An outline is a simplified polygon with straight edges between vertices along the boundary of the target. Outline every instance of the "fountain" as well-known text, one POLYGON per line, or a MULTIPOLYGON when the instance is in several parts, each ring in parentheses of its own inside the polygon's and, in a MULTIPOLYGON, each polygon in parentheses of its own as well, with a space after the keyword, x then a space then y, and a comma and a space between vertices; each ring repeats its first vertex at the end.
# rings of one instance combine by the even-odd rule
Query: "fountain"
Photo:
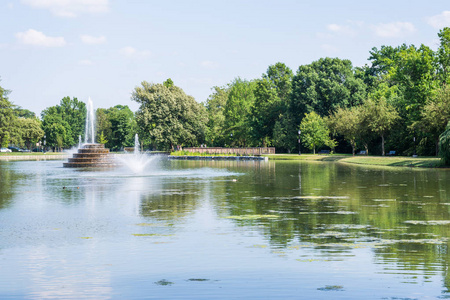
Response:
POLYGON ((116 157, 120 164, 126 167, 130 170, 135 174, 141 174, 149 163, 157 157, 150 157, 145 153, 140 152, 140 145, 139 141, 138 134, 135 134, 135 140, 133 152, 128 154, 122 155, 116 157))
POLYGON ((89 97, 87 105, 87 110, 85 132, 85 143, 81 145, 81 136, 79 137, 79 141, 78 152, 73 154, 73 157, 68 159, 68 162, 63 164, 64 167, 80 168, 87 167, 111 167, 115 165, 111 157, 109 149, 105 149, 104 144, 95 143, 95 113, 91 99, 89 97))

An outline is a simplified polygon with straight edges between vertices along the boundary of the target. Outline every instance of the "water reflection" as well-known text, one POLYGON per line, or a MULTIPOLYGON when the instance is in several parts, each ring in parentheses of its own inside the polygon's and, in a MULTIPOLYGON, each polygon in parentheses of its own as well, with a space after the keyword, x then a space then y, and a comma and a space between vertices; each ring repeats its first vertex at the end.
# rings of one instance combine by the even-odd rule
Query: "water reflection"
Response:
POLYGON ((192 299, 229 298, 240 296, 237 291, 252 290, 245 297, 296 298, 300 281, 302 294, 310 298, 330 298, 328 286, 343 286, 335 291, 347 299, 359 299, 374 280, 392 289, 373 291, 373 299, 410 298, 432 295, 446 297, 450 287, 449 262, 450 190, 450 172, 445 170, 367 168, 336 163, 199 161, 163 161, 160 167, 138 176, 112 170, 92 171, 69 170, 61 168, 58 162, 17 162, 0 164, 0 268, 18 270, 14 275, 0 277, 0 296, 16 298, 139 298, 151 294, 158 298, 167 299, 185 296, 187 291, 192 299), (170 286, 161 286, 154 282, 171 282, 170 286), (411 284, 415 284, 416 294, 411 293, 411 284))

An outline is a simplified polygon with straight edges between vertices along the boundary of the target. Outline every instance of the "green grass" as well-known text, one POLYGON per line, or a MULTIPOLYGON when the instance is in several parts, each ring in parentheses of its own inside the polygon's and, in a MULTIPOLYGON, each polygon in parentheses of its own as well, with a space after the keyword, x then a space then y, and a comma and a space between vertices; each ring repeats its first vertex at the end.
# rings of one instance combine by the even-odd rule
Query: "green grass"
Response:
POLYGON ((272 155, 263 155, 269 158, 269 160, 298 160, 321 161, 337 161, 347 163, 366 165, 401 167, 422 167, 429 168, 444 167, 441 162, 440 158, 430 157, 415 157, 417 158, 398 156, 393 157, 371 156, 353 156, 349 154, 340 154, 322 155, 304 154, 300 155, 296 154, 276 154, 272 155))

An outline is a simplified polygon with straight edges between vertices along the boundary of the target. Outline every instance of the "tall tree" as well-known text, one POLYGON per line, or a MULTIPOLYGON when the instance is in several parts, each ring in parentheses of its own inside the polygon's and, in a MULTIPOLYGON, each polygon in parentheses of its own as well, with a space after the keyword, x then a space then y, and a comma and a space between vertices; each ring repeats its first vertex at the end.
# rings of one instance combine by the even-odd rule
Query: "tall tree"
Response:
POLYGON ((208 116, 207 129, 206 138, 206 142, 211 146, 223 146, 225 143, 226 137, 224 133, 225 127, 225 117, 224 112, 226 105, 228 97, 228 88, 224 87, 214 87, 213 90, 214 91, 208 98, 205 105, 208 116))
POLYGON ((246 146, 251 144, 251 132, 252 130, 250 122, 251 118, 251 109, 255 101, 255 97, 254 93, 256 85, 255 81, 249 81, 236 78, 233 82, 229 84, 229 93, 224 112, 225 118, 225 134, 227 135, 229 144, 231 145, 246 146))
POLYGON ((362 103, 366 96, 366 87, 362 79, 356 78, 352 64, 349 60, 343 60, 336 58, 322 58, 308 65, 300 66, 296 74, 293 79, 291 103, 291 108, 295 123, 299 124, 302 117, 307 113, 314 111, 321 116, 326 116, 340 107, 349 107, 362 103))
POLYGON ((77 144, 79 135, 84 135, 84 131, 86 114, 86 104, 75 98, 65 97, 60 101, 60 105, 50 107, 42 111, 41 115, 43 122, 43 127, 49 147, 61 148, 64 147, 69 148, 77 144))
POLYGON ((254 94, 255 96, 255 101, 251 111, 252 121, 253 135, 256 141, 258 141, 264 146, 272 143, 274 127, 277 122, 285 115, 287 114, 289 102, 288 101, 291 92, 293 72, 284 64, 279 62, 268 67, 267 73, 263 74, 262 79, 257 80, 254 94))
POLYGON ((15 123, 17 130, 17 141, 15 144, 18 146, 24 146, 28 149, 31 150, 34 145, 44 136, 44 130, 43 132, 41 121, 36 118, 18 118, 15 123))
POLYGON ((438 73, 439 79, 442 84, 448 84, 450 80, 450 28, 445 26, 438 34, 440 41, 440 45, 437 51, 438 73))
POLYGON ((327 122, 329 126, 333 132, 344 136, 344 137, 350 144, 352 148, 352 154, 355 155, 357 144, 357 140, 360 135, 361 129, 360 122, 360 111, 357 106, 350 108, 338 108, 333 114, 328 117, 327 122))
POLYGON ((13 104, 9 101, 7 96, 10 92, 0 86, 0 146, 5 148, 9 144, 11 136, 11 132, 13 129, 13 125, 16 118, 14 114, 13 108, 14 108, 13 104))
POLYGON ((168 87, 162 84, 156 84, 150 83, 143 81, 141 87, 136 87, 132 94, 132 99, 141 105, 136 113, 136 121, 140 129, 140 136, 142 141, 148 145, 153 145, 163 150, 174 149, 175 145, 196 146, 204 142, 205 135, 206 113, 205 109, 201 104, 197 103, 193 97, 186 95, 182 89, 174 85, 168 87))
POLYGON ((421 112, 421 119, 412 125, 420 131, 429 133, 434 142, 436 146, 436 156, 438 155, 439 147, 439 137, 445 129, 447 124, 450 120, 450 88, 447 84, 438 89, 437 93, 427 100, 426 104, 421 112))
POLYGON ((362 108, 364 111, 367 122, 369 129, 380 137, 382 141, 381 147, 382 151, 382 156, 386 155, 385 154, 385 138, 387 133, 393 126, 395 122, 399 119, 399 115, 395 108, 387 102, 386 98, 382 97, 377 99, 373 99, 369 98, 364 104, 362 108))

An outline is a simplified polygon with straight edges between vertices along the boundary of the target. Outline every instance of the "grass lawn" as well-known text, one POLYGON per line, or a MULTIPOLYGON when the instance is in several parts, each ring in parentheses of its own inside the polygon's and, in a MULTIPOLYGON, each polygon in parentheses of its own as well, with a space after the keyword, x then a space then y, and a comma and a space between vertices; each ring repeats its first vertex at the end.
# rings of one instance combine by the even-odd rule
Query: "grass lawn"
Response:
POLYGON ((396 157, 388 156, 383 157, 381 156, 353 156, 349 154, 316 155, 310 154, 304 154, 300 155, 296 154, 275 154, 271 155, 265 155, 271 160, 302 160, 325 161, 336 161, 348 163, 368 165, 387 166, 402 167, 400 166, 411 167, 426 167, 428 168, 443 167, 440 158, 430 157, 420 157, 412 158, 414 157, 394 156, 396 157))

